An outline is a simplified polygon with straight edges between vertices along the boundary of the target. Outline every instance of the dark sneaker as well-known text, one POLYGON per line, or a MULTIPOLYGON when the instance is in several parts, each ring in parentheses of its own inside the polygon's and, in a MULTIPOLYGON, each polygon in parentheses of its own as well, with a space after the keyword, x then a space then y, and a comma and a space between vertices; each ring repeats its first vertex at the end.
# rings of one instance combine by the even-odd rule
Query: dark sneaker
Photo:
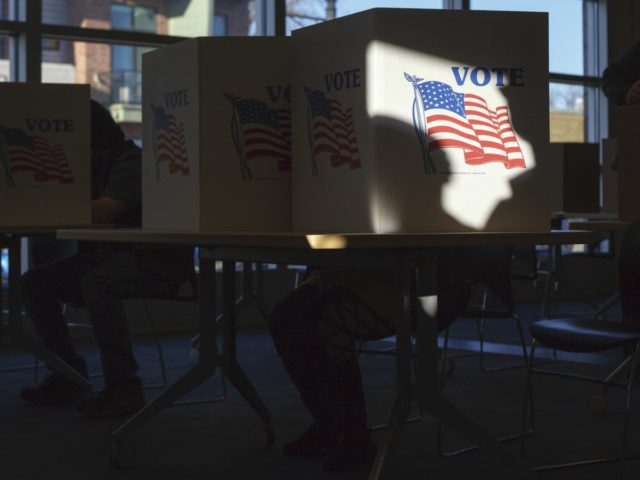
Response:
POLYGON ((112 386, 108 387, 103 391, 93 396, 83 399, 77 406, 77 410, 86 415, 93 418, 112 418, 131 415, 140 410, 146 403, 144 396, 142 385, 138 382, 112 386))
POLYGON ((41 406, 72 406, 78 404, 86 395, 84 388, 61 375, 56 373, 51 373, 44 378, 42 382, 34 387, 23 388, 21 391, 21 398, 29 404, 41 406))
POLYGON ((323 471, 331 473, 350 473, 369 472, 374 462, 377 452, 377 446, 370 437, 365 436, 360 438, 343 438, 342 440, 333 451, 323 462, 323 471))
POLYGON ((307 457, 311 458, 327 456, 337 446, 339 439, 339 432, 329 431, 312 427, 297 439, 287 443, 282 446, 283 455, 289 457, 307 457))

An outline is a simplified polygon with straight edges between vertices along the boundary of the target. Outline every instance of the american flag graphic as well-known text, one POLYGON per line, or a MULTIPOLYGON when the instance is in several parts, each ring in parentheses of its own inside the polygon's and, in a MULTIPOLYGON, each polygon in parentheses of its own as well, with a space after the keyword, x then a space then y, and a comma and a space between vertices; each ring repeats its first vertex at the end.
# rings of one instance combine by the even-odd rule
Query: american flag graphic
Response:
POLYGON ((477 165, 493 162, 502 162, 506 169, 526 167, 523 154, 511 125, 508 108, 505 104, 492 110, 481 96, 473 94, 456 92, 447 84, 437 81, 426 81, 413 84, 417 91, 414 108, 422 109, 419 120, 424 119, 426 123, 422 129, 415 129, 426 131, 426 138, 423 146, 428 152, 446 148, 463 148, 466 164, 477 165))
POLYGON ((351 108, 344 108, 338 100, 327 98, 321 91, 304 88, 308 99, 308 130, 309 142, 312 153, 313 163, 312 171, 314 176, 318 174, 316 158, 324 154, 329 154, 330 164, 333 168, 348 164, 352 170, 361 167, 360 153, 353 121, 351 108))
POLYGON ((51 183, 70 184, 74 183, 74 177, 65 155, 63 145, 59 144, 52 145, 46 138, 29 134, 18 128, 0 128, 0 159, 3 165, 9 186, 15 186, 13 175, 25 172, 31 173, 31 179, 34 184, 47 184, 51 183))
POLYGON ((162 107, 151 106, 153 113, 154 150, 155 154, 158 178, 159 178, 159 167, 163 162, 167 162, 169 174, 174 174, 178 173, 184 175, 190 174, 184 127, 182 123, 178 123, 174 115, 170 114, 162 107))
POLYGON ((230 95, 224 95, 233 103, 232 132, 235 146, 241 161, 241 171, 243 179, 253 177, 248 161, 256 159, 270 159, 276 162, 278 172, 291 172, 291 114, 290 109, 282 108, 272 108, 260 100, 247 98, 243 99, 230 95))

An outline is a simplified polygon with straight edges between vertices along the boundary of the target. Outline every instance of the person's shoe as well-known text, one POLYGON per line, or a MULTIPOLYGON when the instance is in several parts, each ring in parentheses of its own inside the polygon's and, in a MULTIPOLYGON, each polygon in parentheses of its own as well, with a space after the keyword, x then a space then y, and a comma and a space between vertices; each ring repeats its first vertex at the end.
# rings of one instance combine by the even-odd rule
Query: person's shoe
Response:
POLYGON ((139 382, 129 382, 125 384, 110 386, 101 392, 93 396, 83 399, 77 406, 78 411, 89 417, 105 419, 131 415, 140 410, 146 403, 141 383, 139 382))
POLYGON ((339 433, 337 432, 312 427, 300 437, 283 445, 282 448, 283 455, 289 457, 305 457, 312 458, 323 457, 329 454, 337 445, 339 441, 339 433))
POLYGON ((376 457, 377 451, 377 446, 367 434, 366 436, 352 437, 345 436, 328 457, 323 462, 323 471, 329 473, 353 473, 366 472, 370 471, 376 457))
POLYGON ((28 403, 39 406, 72 406, 78 404, 86 395, 84 388, 61 375, 56 373, 51 373, 44 378, 42 382, 33 387, 22 388, 20 395, 22 399, 28 403))

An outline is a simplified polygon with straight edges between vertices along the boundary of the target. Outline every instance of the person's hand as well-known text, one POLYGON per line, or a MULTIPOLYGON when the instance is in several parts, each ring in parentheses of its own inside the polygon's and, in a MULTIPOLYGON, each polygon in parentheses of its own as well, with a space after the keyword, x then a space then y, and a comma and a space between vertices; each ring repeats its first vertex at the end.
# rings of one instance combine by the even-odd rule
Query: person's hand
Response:
POLYGON ((121 215, 126 211, 127 207, 123 202, 112 198, 103 196, 91 201, 91 215, 93 224, 110 224, 115 222, 118 218, 121 215))
POLYGON ((637 80, 631 87, 628 91, 626 97, 626 103, 629 105, 636 105, 640 104, 640 80, 637 80))

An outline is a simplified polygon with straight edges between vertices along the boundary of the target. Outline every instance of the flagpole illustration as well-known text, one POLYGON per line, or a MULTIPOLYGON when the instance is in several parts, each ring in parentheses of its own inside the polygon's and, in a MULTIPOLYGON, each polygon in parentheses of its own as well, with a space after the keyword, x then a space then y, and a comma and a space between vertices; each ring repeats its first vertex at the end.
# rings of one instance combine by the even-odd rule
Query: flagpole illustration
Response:
POLYGON ((406 80, 412 84, 414 89, 414 98, 412 110, 414 129, 422 150, 425 173, 428 174, 438 173, 434 162, 428 150, 427 140, 426 119, 423 108, 421 108, 422 100, 418 87, 418 83, 423 79, 418 78, 414 75, 410 75, 405 72, 404 75, 406 80))
POLYGON ((11 173, 8 158, 8 154, 7 147, 4 135, 0 135, 0 160, 2 164, 5 174, 7 181, 7 187, 15 187, 15 182, 11 173))
POLYGON ((233 114, 231 120, 231 129, 233 141, 240 161, 241 178, 246 180, 252 178, 251 172, 246 163, 245 155, 242 143, 240 140, 240 130, 236 104, 239 97, 224 93, 225 97, 232 103, 233 114))

